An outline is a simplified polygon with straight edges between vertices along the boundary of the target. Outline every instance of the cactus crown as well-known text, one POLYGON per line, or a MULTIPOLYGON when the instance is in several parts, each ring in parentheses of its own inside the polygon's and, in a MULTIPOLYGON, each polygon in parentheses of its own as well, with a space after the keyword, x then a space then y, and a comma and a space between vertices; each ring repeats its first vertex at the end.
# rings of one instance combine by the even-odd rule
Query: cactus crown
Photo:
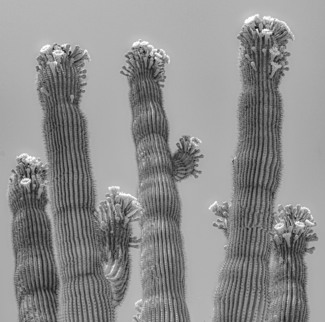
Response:
POLYGON ((61 45, 55 44, 53 45, 46 45, 41 48, 39 56, 37 57, 38 65, 36 69, 38 73, 37 87, 42 106, 49 106, 55 100, 64 100, 78 104, 82 93, 86 91, 82 89, 86 84, 84 81, 86 78, 85 60, 91 60, 87 50, 81 49, 78 45, 72 50, 70 44, 63 44, 61 45), (63 86, 61 82, 66 82, 68 86, 63 86), (57 98, 57 90, 59 94, 57 98))
POLYGON ((9 180, 11 185, 19 185, 29 191, 33 190, 37 190, 44 187, 47 181, 46 180, 48 166, 43 164, 40 159, 29 155, 24 153, 16 157, 17 164, 15 170, 12 170, 12 174, 9 180))
POLYGON ((258 52, 260 46, 263 54, 269 63, 269 66, 267 72, 270 79, 274 78, 278 83, 280 76, 284 75, 284 71, 290 69, 286 66, 288 65, 287 57, 291 54, 286 51, 286 45, 288 41, 294 39, 293 35, 286 23, 277 19, 269 17, 269 16, 261 18, 257 15, 254 15, 246 20, 238 37, 241 42, 241 46, 240 50, 242 59, 242 64, 246 65, 246 64, 256 72, 259 70, 260 64, 258 52))
POLYGON ((9 179, 8 196, 10 205, 14 213, 16 212, 21 205, 21 201, 23 196, 25 197, 29 196, 28 198, 32 197, 38 199, 44 206, 47 201, 46 189, 47 179, 46 181, 47 176, 48 166, 43 164, 40 159, 29 155, 24 153, 16 157, 17 164, 16 168, 12 170, 12 173, 9 179))
MULTIPOLYGON (((300 205, 294 207, 291 205, 284 206, 279 204, 278 209, 278 213, 275 214, 275 222, 273 236, 274 234, 274 240, 277 245, 281 245, 284 241, 288 247, 293 247, 296 242, 303 241, 307 242, 312 241, 319 239, 315 233, 312 234, 313 230, 312 229, 316 224, 312 215, 309 209, 300 205)), ((308 253, 313 253, 315 247, 307 248, 305 246, 304 251, 308 253)))
POLYGON ((131 50, 124 56, 127 58, 126 62, 126 66, 122 66, 121 74, 122 74, 128 77, 129 81, 140 76, 143 72, 149 72, 154 80, 161 86, 165 79, 165 72, 164 68, 165 64, 170 62, 170 58, 163 49, 156 49, 146 41, 139 40, 133 43, 131 50))

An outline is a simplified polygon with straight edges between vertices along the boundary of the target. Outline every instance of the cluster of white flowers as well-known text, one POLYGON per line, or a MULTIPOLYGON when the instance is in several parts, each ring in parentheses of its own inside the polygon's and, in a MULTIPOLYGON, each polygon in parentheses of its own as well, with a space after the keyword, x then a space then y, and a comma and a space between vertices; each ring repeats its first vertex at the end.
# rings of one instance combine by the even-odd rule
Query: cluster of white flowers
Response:
POLYGON ((146 41, 139 40, 133 43, 131 50, 124 56, 127 58, 126 65, 122 67, 121 73, 127 77, 131 78, 135 75, 140 71, 142 67, 152 71, 153 78, 162 86, 161 82, 164 82, 165 78, 164 72, 164 66, 170 62, 170 58, 163 49, 157 49, 146 41))
POLYGON ((248 27, 251 33, 255 33, 261 37, 273 35, 277 38, 280 37, 282 40, 293 39, 294 37, 292 33, 286 23, 277 19, 273 18, 269 16, 265 16, 261 19, 258 14, 256 14, 246 19, 244 23, 243 30, 244 32, 248 32, 248 27))
POLYGON ((293 39, 294 37, 288 26, 283 22, 268 16, 260 18, 258 14, 247 19, 238 37, 242 42, 244 57, 247 58, 252 68, 256 71, 258 70, 257 61, 255 61, 256 47, 255 48, 256 38, 264 38, 265 47, 261 50, 265 56, 268 50, 270 54, 270 61, 271 69, 269 78, 273 78, 277 71, 279 71, 279 75, 283 75, 285 70, 288 70, 286 57, 290 54, 284 50, 287 48, 285 46, 289 39, 293 39), (272 46, 269 50, 268 47, 272 46), (269 42, 270 38, 272 42, 269 42))
MULTIPOLYGON (((278 213, 275 214, 275 221, 276 223, 274 227, 275 234, 274 237, 276 243, 279 244, 281 243, 281 238, 284 238, 289 248, 295 242, 302 236, 308 241, 317 240, 316 234, 312 234, 312 229, 316 224, 312 215, 309 209, 300 205, 294 207, 291 205, 284 206, 279 204, 278 209, 278 213)), ((306 251, 311 253, 315 247, 311 247, 313 248, 306 249, 306 251)))
POLYGON ((37 194, 37 199, 39 199, 45 188, 46 182, 46 176, 47 166, 42 163, 40 159, 29 155, 24 153, 16 157, 17 164, 16 169, 17 170, 13 170, 15 181, 19 182, 20 186, 24 188, 29 192, 35 190, 37 194))
POLYGON ((46 63, 51 62, 55 62, 60 63, 64 59, 69 58, 71 64, 75 63, 77 66, 83 63, 84 60, 91 60, 88 51, 80 48, 80 46, 76 45, 72 52, 70 44, 64 44, 60 45, 56 44, 52 45, 47 44, 40 49, 40 54, 42 54, 38 57, 46 63))
POLYGON ((109 193, 105 195, 106 200, 101 202, 99 206, 99 219, 102 224, 105 225, 111 220, 124 221, 124 227, 130 222, 138 220, 143 210, 141 206, 135 197, 129 194, 124 193, 120 191, 120 187, 116 186, 112 186, 108 188, 109 193))
POLYGON ((163 49, 157 49, 153 47, 155 46, 150 45, 149 42, 139 39, 138 41, 134 42, 132 46, 132 50, 135 52, 139 52, 140 54, 152 57, 159 63, 170 63, 170 58, 163 49))
MULTIPOLYGON (((63 69, 71 67, 74 67, 77 73, 77 77, 79 81, 77 93, 69 93, 68 97, 69 97, 72 104, 75 98, 79 99, 81 93, 86 92, 82 89, 86 84, 85 80, 86 78, 86 69, 84 69, 86 59, 87 61, 91 60, 87 50, 83 50, 78 45, 72 50, 69 44, 57 45, 59 44, 49 45, 50 44, 43 46, 40 50, 40 54, 37 58, 38 64, 36 68, 38 73, 38 89, 42 97, 50 97, 50 87, 47 83, 50 78, 48 77, 50 72, 55 78, 57 75, 58 68, 63 69)), ((41 99, 41 102, 45 100, 47 99, 41 99)))

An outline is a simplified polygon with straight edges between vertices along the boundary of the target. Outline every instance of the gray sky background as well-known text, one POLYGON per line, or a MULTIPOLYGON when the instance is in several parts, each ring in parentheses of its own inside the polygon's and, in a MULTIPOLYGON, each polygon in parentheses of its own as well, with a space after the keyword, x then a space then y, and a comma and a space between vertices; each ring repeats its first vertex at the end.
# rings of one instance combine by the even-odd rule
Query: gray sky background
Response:
MULTIPOLYGON (((236 38, 246 18, 257 13, 274 17, 286 21, 297 39, 288 45, 290 70, 285 75, 280 86, 284 104, 282 181, 275 204, 301 204, 310 208, 318 225, 315 230, 319 236, 315 253, 305 257, 308 268, 308 291, 311 322, 319 322, 323 319, 325 282, 324 231, 325 164, 324 59, 324 1, 225 1, 146 1, 142 0, 114 1, 2 1, 0 17, 1 62, 0 85, 0 208, 0 255, 2 260, 0 279, 0 321, 17 321, 17 312, 13 282, 14 260, 11 242, 11 215, 6 198, 7 184, 11 169, 15 166, 15 157, 23 152, 46 159, 42 133, 42 111, 37 97, 35 81, 36 57, 42 45, 56 43, 78 44, 89 51, 92 60, 88 65, 88 82, 81 106, 88 120, 92 166, 97 188, 98 202, 104 198, 108 186, 119 185, 123 191, 135 195, 138 181, 134 146, 131 134, 131 113, 129 105, 127 79, 118 73, 125 62, 124 55, 138 38, 147 40, 157 48, 164 48, 171 58, 171 64, 166 67, 167 78, 164 91, 164 101, 170 127, 170 147, 173 152, 179 137, 184 134, 197 136, 202 140, 201 151, 206 155, 199 166, 203 172, 199 179, 189 179, 179 184, 179 190, 182 201, 182 230, 185 243, 187 301, 193 322, 211 321, 213 307, 213 297, 218 278, 218 273, 224 258, 225 239, 222 232, 211 226, 215 218, 208 208, 215 200, 221 201, 230 200, 232 191, 231 160, 235 150, 237 138, 237 103, 241 88, 238 65, 238 52, 239 42, 236 38)), ((133 303, 141 298, 138 251, 132 250, 132 276, 125 300, 117 312, 117 322, 130 321, 135 312, 133 303)))

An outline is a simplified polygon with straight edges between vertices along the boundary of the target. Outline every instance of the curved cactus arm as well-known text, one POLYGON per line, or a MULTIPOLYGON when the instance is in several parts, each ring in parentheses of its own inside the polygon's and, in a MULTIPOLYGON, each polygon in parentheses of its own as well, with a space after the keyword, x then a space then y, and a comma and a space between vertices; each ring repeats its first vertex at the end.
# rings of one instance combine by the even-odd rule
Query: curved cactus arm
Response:
POLYGON ((99 223, 101 239, 102 249, 103 267, 105 276, 109 282, 112 292, 112 303, 114 307, 119 305, 122 301, 125 295, 129 281, 130 269, 130 260, 129 247, 139 248, 140 239, 131 236, 132 232, 131 227, 131 223, 138 220, 141 214, 142 208, 134 196, 120 192, 120 187, 114 186, 108 188, 109 192, 106 196, 106 200, 101 202, 99 206, 99 210, 96 214, 96 219, 99 223))
POLYGON ((126 56, 127 60, 122 72, 127 77, 130 89, 129 96, 132 114, 132 132, 136 151, 139 181, 138 198, 144 210, 140 223, 141 231, 141 267, 142 299, 143 307, 140 320, 156 322, 169 321, 190 322, 190 318, 185 296, 185 266, 183 244, 180 227, 181 217, 181 207, 173 170, 173 162, 168 143, 168 122, 163 104, 162 86, 165 79, 165 64, 169 62, 169 58, 163 49, 156 49, 147 42, 141 40, 134 43, 131 50, 126 56))
POLYGON ((213 212, 217 217, 217 221, 213 222, 213 226, 218 228, 219 229, 223 230, 224 234, 228 241, 229 231, 228 229, 229 225, 229 217, 231 206, 231 204, 227 202, 223 202, 220 206, 216 200, 209 208, 209 210, 213 212))
POLYGON ((178 150, 172 155, 173 171, 173 175, 176 181, 180 181, 190 176, 191 175, 197 178, 202 171, 197 170, 199 158, 203 158, 203 154, 199 154, 200 150, 198 149, 198 145, 203 142, 199 139, 185 135, 180 138, 179 143, 176 143, 178 150))
POLYGON ((59 45, 55 44, 43 46, 37 59, 38 63, 37 70, 38 75, 37 86, 40 101, 44 111, 43 130, 47 155, 50 168, 49 175, 49 187, 53 219, 54 237, 57 253, 58 272, 60 280, 58 307, 58 322, 65 321, 92 322, 107 321, 115 321, 115 312, 111 302, 111 292, 102 268, 101 255, 98 243, 96 225, 93 217, 96 210, 95 189, 90 160, 89 151, 87 121, 80 108, 81 96, 84 90, 86 74, 85 63, 89 58, 88 52, 75 45, 74 49, 68 44, 59 45))
POLYGON ((15 259, 15 272, 14 277, 16 296, 18 307, 19 317, 19 321, 24 321, 29 319, 35 321, 56 321, 58 279, 54 256, 51 232, 51 224, 45 209, 48 202, 46 187, 47 166, 42 163, 39 159, 24 153, 17 157, 17 165, 10 178, 8 192, 9 204, 13 215, 12 228, 12 236, 15 259))
POLYGON ((304 258, 305 253, 312 253, 316 247, 308 248, 309 242, 318 240, 317 236, 312 229, 316 224, 312 215, 309 209, 300 205, 293 206, 289 205, 285 206, 279 205, 278 211, 275 215, 275 223, 272 234, 272 261, 270 273, 272 289, 271 292, 271 302, 268 322, 293 321, 301 322, 308 321, 308 301, 306 289, 307 280, 306 275, 307 270, 304 258))

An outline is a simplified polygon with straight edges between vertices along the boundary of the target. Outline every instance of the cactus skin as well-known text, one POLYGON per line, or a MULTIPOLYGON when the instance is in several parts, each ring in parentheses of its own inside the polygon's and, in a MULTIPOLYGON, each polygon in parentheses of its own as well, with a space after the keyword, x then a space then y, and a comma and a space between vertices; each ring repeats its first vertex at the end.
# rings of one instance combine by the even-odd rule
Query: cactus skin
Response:
POLYGON ((39 321, 56 322, 58 278, 55 263, 52 241, 50 220, 47 216, 45 208, 48 202, 47 193, 45 186, 46 174, 47 170, 45 165, 38 159, 22 153, 17 159, 17 163, 16 170, 12 170, 12 174, 10 178, 8 193, 9 204, 13 215, 12 230, 13 246, 15 258, 15 272, 14 277, 16 296, 20 322, 27 321, 39 321))
POLYGON ((282 102, 278 88, 280 79, 287 67, 285 45, 293 36, 285 23, 270 17, 265 17, 261 19, 256 15, 246 20, 239 37, 241 42, 240 61, 240 66, 242 78, 242 91, 239 104, 239 138, 235 157, 233 161, 233 188, 232 213, 229 219, 229 241, 226 253, 225 261, 219 276, 219 284, 215 295, 214 308, 214 321, 251 321, 265 321, 269 300, 269 285, 270 235, 273 216, 274 199, 280 181, 281 169, 281 144, 282 102))
POLYGON ((126 54, 127 62, 121 73, 127 76, 130 89, 129 97, 132 113, 132 132, 136 150, 139 180, 138 197, 144 211, 140 221, 141 231, 141 264, 142 298, 137 306, 138 313, 133 320, 144 322, 165 322, 170 321, 189 322, 190 318, 185 299, 185 273, 183 243, 180 229, 181 209, 180 201, 175 181, 197 174, 196 167, 199 151, 196 147, 197 140, 184 136, 180 141, 179 152, 174 154, 174 160, 168 145, 168 123, 163 105, 162 92, 161 88, 165 79, 164 70, 164 65, 169 62, 169 58, 163 50, 156 50, 147 42, 139 40, 133 44, 131 51, 126 54))
POLYGON ((280 204, 276 218, 276 224, 273 230, 272 253, 272 259, 270 268, 271 286, 272 284, 271 295, 271 302, 268 322, 279 322, 283 321, 292 322, 303 322, 308 321, 308 302, 306 290, 306 265, 304 259, 305 253, 312 253, 315 247, 307 248, 307 242, 318 240, 318 238, 311 228, 316 224, 308 208, 302 207, 298 205, 294 207, 290 205, 284 207, 280 204))
POLYGON ((43 130, 49 166, 50 195, 54 226, 54 237, 58 255, 57 259, 60 288, 58 300, 58 321, 92 322, 114 321, 114 311, 110 286, 104 275, 95 220, 95 189, 91 169, 88 148, 88 137, 86 120, 79 107, 85 76, 84 61, 89 59, 88 53, 77 46, 72 51, 69 44, 55 46, 45 45, 37 59, 39 66, 37 66, 38 80, 37 87, 40 101, 44 111, 43 130))

